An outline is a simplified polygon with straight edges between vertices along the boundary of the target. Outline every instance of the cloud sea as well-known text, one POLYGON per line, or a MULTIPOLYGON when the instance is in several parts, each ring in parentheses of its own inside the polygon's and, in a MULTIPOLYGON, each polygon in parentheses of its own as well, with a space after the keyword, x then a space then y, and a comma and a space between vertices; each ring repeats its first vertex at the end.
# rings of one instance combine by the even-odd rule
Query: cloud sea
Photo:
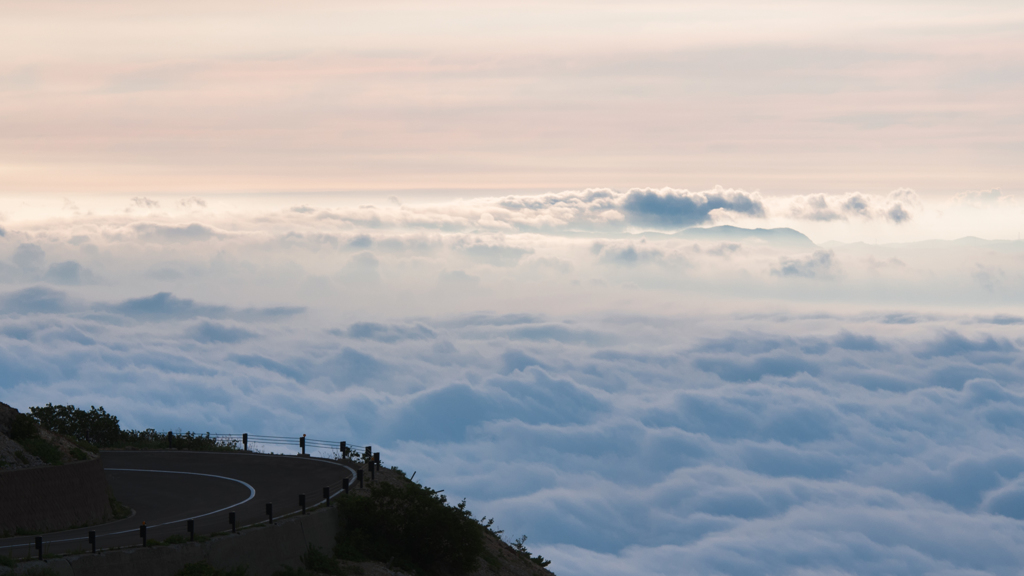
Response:
POLYGON ((6 206, 0 242, 0 396, 21 410, 48 402, 103 406, 130 427, 298 435, 378 445, 384 458, 497 522, 510 535, 528 534, 530 550, 550 558, 559 576, 628 574, 1017 574, 1024 561, 1024 315, 1021 292, 1024 246, 1020 240, 984 240, 994 228, 1008 232, 1022 213, 1013 197, 994 190, 962 194, 943 204, 925 201, 913 191, 775 196, 719 187, 708 189, 593 189, 469 198, 444 202, 353 204, 327 196, 282 197, 253 208, 230 196, 123 196, 112 210, 70 201, 40 217, 6 206))

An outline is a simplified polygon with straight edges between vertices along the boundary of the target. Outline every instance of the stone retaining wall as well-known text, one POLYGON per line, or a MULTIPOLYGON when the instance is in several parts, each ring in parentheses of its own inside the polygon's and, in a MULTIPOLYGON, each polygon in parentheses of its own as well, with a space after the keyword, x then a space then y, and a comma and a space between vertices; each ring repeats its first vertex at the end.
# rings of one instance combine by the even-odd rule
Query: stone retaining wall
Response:
POLYGON ((5 471, 0 471, 0 533, 13 534, 17 529, 32 532, 49 532, 76 526, 100 523, 112 516, 106 479, 99 458, 91 460, 55 466, 37 467, 5 471))
MULTIPOLYGON (((243 564, 248 567, 247 576, 269 576, 283 566, 300 567, 300 557, 311 544, 330 555, 334 545, 337 532, 337 512, 335 508, 325 508, 304 516, 299 516, 280 521, 276 525, 249 529, 236 534, 217 537, 206 542, 161 546, 133 548, 47 560, 21 563, 13 574, 21 574, 40 566, 51 569, 61 576, 172 576, 187 564, 206 561, 218 569, 231 569, 243 564)), ((9 573, 9 569, 0 567, 0 575, 9 573)))

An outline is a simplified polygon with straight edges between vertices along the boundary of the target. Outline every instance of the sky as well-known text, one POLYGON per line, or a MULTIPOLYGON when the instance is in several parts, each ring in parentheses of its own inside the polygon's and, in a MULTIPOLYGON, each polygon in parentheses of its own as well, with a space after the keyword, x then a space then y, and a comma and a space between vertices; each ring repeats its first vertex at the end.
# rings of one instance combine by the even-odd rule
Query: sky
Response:
POLYGON ((1024 564, 1024 278, 1022 133, 1024 7, 1012 2, 388 3, 4 3, 0 55, 0 400, 22 410, 47 403, 103 406, 127 427, 300 436, 374 445, 384 459, 447 494, 547 558, 558 576, 674 574, 1019 574, 1024 564))
POLYGON ((733 187, 772 193, 846 192, 885 193, 902 186, 946 196, 968 190, 1020 191, 1024 84, 1023 6, 1013 1, 620 2, 274 2, 190 1, 165 3, 98 0, 90 3, 5 1, 0 31, 6 46, 0 59, 0 189, 28 193, 153 193, 426 190, 459 195, 465 190, 543 191, 595 187, 733 187))

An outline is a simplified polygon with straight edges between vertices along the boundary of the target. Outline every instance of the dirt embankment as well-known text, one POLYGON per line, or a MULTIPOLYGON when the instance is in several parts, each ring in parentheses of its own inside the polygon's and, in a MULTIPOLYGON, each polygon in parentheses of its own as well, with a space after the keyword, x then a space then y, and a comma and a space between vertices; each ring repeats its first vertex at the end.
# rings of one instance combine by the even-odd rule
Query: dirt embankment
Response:
POLYGON ((98 453, 88 447, 71 439, 43 428, 33 421, 29 415, 21 413, 15 408, 0 402, 0 471, 68 463, 98 458, 98 453))

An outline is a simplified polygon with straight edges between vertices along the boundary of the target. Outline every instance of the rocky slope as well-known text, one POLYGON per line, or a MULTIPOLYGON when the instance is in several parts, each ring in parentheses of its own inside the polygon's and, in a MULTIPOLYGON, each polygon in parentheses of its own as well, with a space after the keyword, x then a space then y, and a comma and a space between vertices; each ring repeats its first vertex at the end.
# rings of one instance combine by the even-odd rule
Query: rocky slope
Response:
POLYGON ((95 458, 99 455, 85 446, 61 435, 51 432, 34 422, 29 422, 28 415, 20 413, 17 409, 0 402, 0 470, 8 470, 64 463, 95 458))

